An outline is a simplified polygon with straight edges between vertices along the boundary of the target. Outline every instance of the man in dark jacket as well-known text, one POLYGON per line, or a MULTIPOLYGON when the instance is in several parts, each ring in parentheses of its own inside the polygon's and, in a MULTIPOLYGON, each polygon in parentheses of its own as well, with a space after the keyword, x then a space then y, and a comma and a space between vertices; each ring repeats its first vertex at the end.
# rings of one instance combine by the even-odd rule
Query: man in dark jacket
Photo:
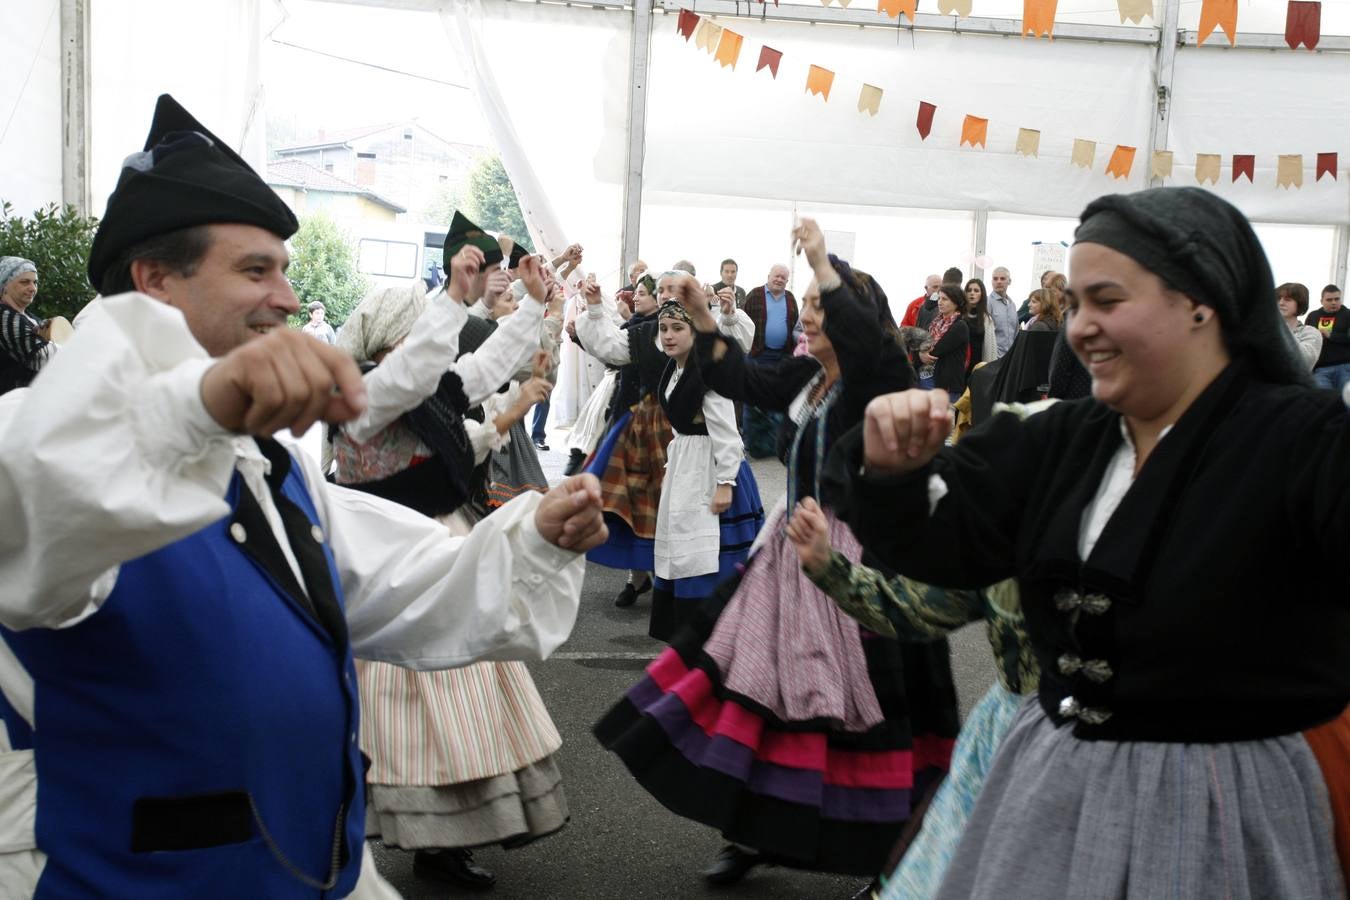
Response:
MULTIPOLYGON (((754 362, 763 365, 775 365, 781 360, 791 356, 799 312, 795 296, 786 288, 789 275, 786 265, 775 264, 770 270, 765 284, 748 292, 745 298, 744 311, 754 323, 755 331, 749 355, 754 362)), ((775 454, 777 434, 784 415, 759 409, 746 404, 743 411, 743 435, 746 452, 751 458, 762 458, 775 454)))
POLYGON ((1321 352, 1313 372, 1314 381, 1320 387, 1339 391, 1350 379, 1350 310, 1343 308, 1341 289, 1333 283, 1323 288, 1320 309, 1309 313, 1304 324, 1318 328, 1324 339, 1321 352))

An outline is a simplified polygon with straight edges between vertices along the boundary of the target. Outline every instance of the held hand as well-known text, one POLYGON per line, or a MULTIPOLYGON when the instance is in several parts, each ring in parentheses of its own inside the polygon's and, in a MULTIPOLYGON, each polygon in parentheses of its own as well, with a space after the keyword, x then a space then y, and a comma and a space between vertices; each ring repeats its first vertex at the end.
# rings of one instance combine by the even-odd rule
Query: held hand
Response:
POLYGON ((728 287, 723 289, 717 293, 717 298, 720 304, 722 316, 731 316, 735 314, 736 306, 734 290, 728 287))
POLYGON ((550 490, 536 509, 535 524, 540 534, 546 541, 562 548, 582 553, 604 542, 609 534, 603 518, 600 483, 595 476, 588 473, 569 478, 550 490))
POLYGON ((582 286, 582 292, 585 298, 586 302, 589 306, 600 305, 602 302, 602 296, 600 287, 593 277, 588 277, 582 286))
POLYGON ((733 486, 729 484, 718 484, 715 489, 710 506, 710 511, 715 515, 720 515, 730 507, 733 495, 733 486))
POLYGON ((571 263, 573 267, 580 265, 583 258, 583 247, 579 244, 571 244, 564 252, 565 258, 571 263))
POLYGON ((563 312, 566 297, 565 292, 561 284, 555 282, 550 288, 548 302, 546 311, 547 315, 555 317, 561 315, 563 312))
POLYGON ((927 465, 943 445, 952 427, 949 396, 945 390, 911 390, 875 397, 866 407, 864 430, 865 467, 868 474, 899 475, 917 470, 927 465))
POLYGON ((674 280, 675 298, 690 316, 696 330, 708 333, 716 332, 716 323, 711 314, 707 290, 694 277, 681 272, 674 280))
POLYGON ((287 427, 298 437, 319 419, 335 424, 355 418, 366 408, 366 391, 358 368, 348 353, 291 329, 279 328, 264 337, 251 340, 218 360, 203 376, 200 389, 205 410, 224 428, 239 433, 266 437, 287 427))
POLYGON ((634 313, 627 303, 618 303, 617 308, 620 316, 623 321, 628 321, 634 313))
POLYGON ((926 365, 933 365, 938 359, 927 351, 921 351, 919 355, 921 361, 926 365))
POLYGON ((522 409, 522 415, 537 404, 547 401, 553 387, 545 378, 536 376, 523 383, 520 392, 519 405, 522 409))
POLYGON ((543 349, 537 349, 532 355, 531 360, 532 376, 535 378, 545 378, 552 371, 552 362, 550 354, 543 349))
POLYGON ((494 268, 488 274, 484 294, 485 303, 492 304, 500 296, 510 289, 512 281, 509 273, 499 268, 494 268))
POLYGON ((574 342, 578 341, 575 321, 571 321, 566 324, 565 331, 568 337, 574 342))
POLYGON ((52 320, 48 319, 43 321, 34 331, 36 336, 45 341, 51 341, 52 320))
POLYGON ((451 289, 461 297, 466 296, 472 284, 473 279, 485 265, 485 257, 481 249, 472 245, 465 245, 451 258, 449 280, 451 289))
POLYGON ((823 234, 816 221, 810 218, 801 218, 792 233, 795 252, 805 254, 807 260, 814 270, 819 270, 821 266, 828 267, 828 256, 823 234))
POLYGON ((521 261, 518 269, 519 277, 523 283, 529 295, 537 300, 545 300, 547 297, 541 264, 535 256, 525 256, 521 261))
POLYGON ((811 498, 805 498, 796 505, 788 524, 787 533, 798 553, 803 569, 811 573, 818 573, 824 569, 831 556, 831 548, 829 537, 828 522, 823 512, 815 500, 811 498))

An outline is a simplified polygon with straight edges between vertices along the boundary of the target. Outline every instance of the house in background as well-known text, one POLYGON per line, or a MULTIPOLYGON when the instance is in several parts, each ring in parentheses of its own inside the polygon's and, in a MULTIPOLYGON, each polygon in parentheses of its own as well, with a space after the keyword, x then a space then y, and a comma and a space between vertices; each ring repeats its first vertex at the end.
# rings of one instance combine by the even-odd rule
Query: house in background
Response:
POLYGON ((370 126, 337 132, 320 131, 316 137, 287 146, 270 148, 275 162, 300 161, 328 174, 372 191, 413 212, 409 218, 420 221, 424 210, 443 190, 463 184, 478 155, 489 152, 489 148, 445 140, 415 122, 370 126))
POLYGON ((398 215, 407 212, 405 207, 370 189, 296 159, 283 159, 268 163, 265 181, 299 217, 321 211, 338 223, 357 230, 370 223, 394 223, 398 215))

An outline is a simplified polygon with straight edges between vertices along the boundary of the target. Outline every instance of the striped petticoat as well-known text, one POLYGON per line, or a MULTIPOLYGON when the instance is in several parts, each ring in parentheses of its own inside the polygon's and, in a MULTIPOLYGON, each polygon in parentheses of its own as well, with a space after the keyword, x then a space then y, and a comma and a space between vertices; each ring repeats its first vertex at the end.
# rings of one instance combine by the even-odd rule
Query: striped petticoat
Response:
MULTIPOLYGON (((784 865, 871 877, 879 872, 909 816, 912 801, 946 770, 957 728, 956 701, 946 642, 906 644, 866 634, 861 640, 861 679, 879 713, 879 723, 850 731, 840 721, 823 718, 788 720, 724 684, 722 668, 703 648, 764 554, 794 553, 781 530, 751 560, 745 577, 724 581, 647 670, 646 676, 594 726, 598 740, 619 756, 644 788, 674 813, 717 828, 730 840, 755 849, 784 865)), ((749 644, 734 650, 738 667, 777 666, 776 655, 767 651, 756 659, 749 644)), ((805 602, 795 578, 782 586, 783 607, 805 602)), ((813 707, 811 698, 793 697, 791 709, 813 707)), ((778 642, 776 635, 759 645, 762 652, 778 642)), ((787 684, 775 675, 767 681, 787 684)))
POLYGON ((523 419, 512 424, 509 431, 510 442, 500 449, 492 452, 489 461, 489 481, 487 489, 487 506, 494 509, 504 505, 516 496, 531 491, 546 493, 549 487, 528 429, 523 419))
POLYGON ((649 394, 616 422, 583 469, 601 480, 602 498, 609 535, 606 542, 588 552, 587 560, 612 568, 650 571, 653 567, 653 542, 666 461, 666 448, 673 438, 673 431, 654 394, 649 394))
POLYGON ((939 900, 1072 898, 1076 900, 1327 900, 1343 897, 1345 888, 1336 854, 1327 785, 1303 734, 1261 740, 1202 744, 1079 740, 1068 726, 1056 727, 1037 702, 1022 705, 1003 743, 938 894, 939 900))
POLYGON ((653 578, 653 594, 649 633, 651 637, 668 642, 678 631, 692 620, 694 612, 714 591, 719 583, 734 576, 747 558, 751 546, 765 519, 757 484, 750 466, 743 460, 737 476, 731 504, 718 518, 720 543, 717 570, 706 574, 669 580, 658 576, 653 578))

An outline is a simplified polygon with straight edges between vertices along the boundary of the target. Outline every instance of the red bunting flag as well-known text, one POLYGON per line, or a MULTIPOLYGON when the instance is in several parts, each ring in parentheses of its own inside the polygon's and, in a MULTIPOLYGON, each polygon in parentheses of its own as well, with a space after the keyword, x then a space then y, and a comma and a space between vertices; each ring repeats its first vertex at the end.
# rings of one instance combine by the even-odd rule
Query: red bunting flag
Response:
POLYGON ((691 11, 686 9, 681 9, 679 15, 677 25, 677 31, 684 37, 686 41, 690 40, 694 34, 700 21, 700 17, 691 11))
POLYGON ((763 46, 761 52, 757 66, 755 71, 757 72, 767 67, 771 72, 772 77, 776 80, 779 66, 782 57, 782 53, 767 46, 763 46))
POLYGON ((930 134, 936 109, 936 105, 922 100, 919 104, 916 126, 921 137, 924 141, 930 134))
POLYGON ((1232 173, 1232 181, 1237 182, 1240 176, 1245 175, 1250 183, 1254 180, 1254 166, 1255 156, 1250 154, 1236 154, 1233 156, 1232 173))
POLYGON ((1315 50, 1320 39, 1321 0, 1290 0, 1288 5, 1285 37, 1289 48, 1296 49, 1300 42, 1309 50, 1315 50))
POLYGON ((1316 165, 1316 180, 1320 181, 1323 175, 1329 174, 1335 181, 1338 177, 1338 154, 1334 152, 1329 153, 1318 153, 1316 165))

